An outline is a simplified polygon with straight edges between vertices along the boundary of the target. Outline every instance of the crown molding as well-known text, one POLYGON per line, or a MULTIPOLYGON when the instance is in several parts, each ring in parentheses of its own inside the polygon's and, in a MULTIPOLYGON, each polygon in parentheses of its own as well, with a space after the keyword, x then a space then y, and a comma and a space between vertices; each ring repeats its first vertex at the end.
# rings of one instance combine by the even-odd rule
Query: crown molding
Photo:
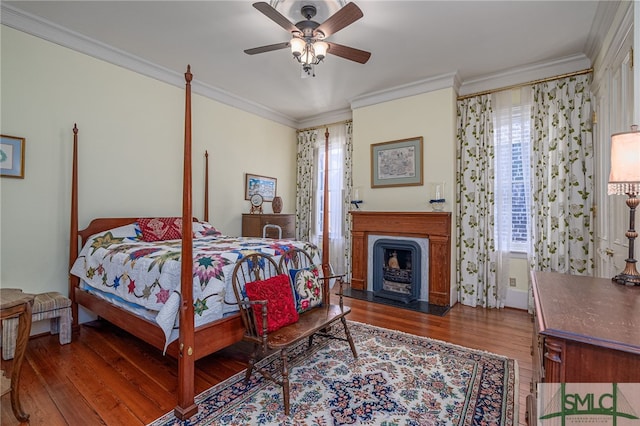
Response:
POLYGON ((352 119, 352 110, 353 109, 349 108, 342 109, 331 111, 301 120, 298 123, 298 129, 302 129, 315 127, 325 125, 329 123, 333 123, 350 120, 352 119))
MULTIPOLYGON (((0 6, 0 22, 4 25, 70 49, 155 79, 177 87, 183 87, 185 83, 183 74, 168 69, 73 31, 3 3, 0 6)), ((297 128, 298 124, 297 120, 256 103, 244 99, 218 88, 194 80, 191 88, 194 93, 290 127, 297 128)))
POLYGON ((386 89, 362 95, 351 100, 351 108, 355 109, 402 98, 430 92, 441 89, 454 87, 456 90, 459 83, 458 77, 456 72, 449 73, 386 89))
POLYGON ((599 1, 596 13, 589 34, 585 50, 588 57, 592 59, 592 63, 597 64, 597 58, 598 52, 601 52, 609 30, 616 25, 616 20, 625 19, 619 17, 629 14, 632 8, 633 2, 625 1, 599 1))
POLYGON ((600 42, 598 46, 598 51, 594 53, 594 82, 598 85, 608 72, 608 67, 604 64, 610 64, 625 46, 625 42, 629 43, 626 47, 633 46, 632 33, 634 26, 633 7, 629 4, 625 2, 614 2, 614 5, 619 5, 615 9, 611 6, 605 9, 606 13, 603 12, 604 17, 600 26, 607 29, 599 31, 600 37, 600 42))
POLYGON ((531 64, 519 67, 512 68, 501 72, 465 81, 461 86, 458 94, 461 96, 488 91, 525 83, 531 81, 570 73, 590 68, 592 63, 589 58, 584 54, 580 54, 557 59, 552 61, 531 64))
MULTIPOLYGON (((586 69, 592 67, 592 62, 587 56, 580 54, 542 63, 537 63, 511 69, 469 80, 462 81, 456 71, 406 84, 364 94, 350 100, 350 108, 331 111, 307 118, 298 120, 262 105, 237 96, 222 89, 194 80, 192 87, 194 93, 238 109, 295 129, 317 126, 322 124, 350 119, 354 109, 447 88, 453 88, 460 96, 499 88, 586 69)), ((28 13, 4 3, 0 3, 0 22, 4 25, 59 45, 177 87, 184 87, 184 75, 168 69, 28 13)), ((617 12, 617 7, 611 5, 602 11, 605 18, 592 26, 591 32, 596 35, 601 31, 617 12)), ((586 43, 591 50, 595 48, 595 40, 599 38, 595 36, 586 43)), ((612 2, 619 6, 618 2, 612 2)))

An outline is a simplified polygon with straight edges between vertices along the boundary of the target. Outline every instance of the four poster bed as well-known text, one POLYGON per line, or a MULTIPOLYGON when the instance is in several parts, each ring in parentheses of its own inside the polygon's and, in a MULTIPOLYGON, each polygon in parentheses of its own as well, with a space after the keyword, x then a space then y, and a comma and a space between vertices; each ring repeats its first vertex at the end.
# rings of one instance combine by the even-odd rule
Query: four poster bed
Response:
MULTIPOLYGON (((276 257, 294 246, 309 251, 319 260, 320 251, 310 243, 301 241, 224 237, 208 223, 208 154, 205 154, 205 194, 204 223, 193 218, 192 203, 191 88, 192 75, 188 66, 186 71, 182 218, 100 218, 92 220, 84 230, 78 228, 78 128, 74 125, 69 270, 69 292, 72 303, 74 329, 78 330, 78 305, 82 306, 104 319, 178 359, 178 391, 175 415, 181 419, 187 419, 196 413, 194 381, 195 361, 241 340, 244 329, 233 294, 228 285, 234 264, 249 251, 260 251, 276 257), (152 234, 160 228, 177 230, 179 237, 165 238, 152 234), (193 232, 181 232, 191 227, 193 232), (130 310, 133 304, 137 311, 130 310)), ((321 261, 325 276, 329 276, 328 243, 328 198, 325 194, 323 239, 321 261)), ((325 180, 325 192, 329 185, 325 180)))

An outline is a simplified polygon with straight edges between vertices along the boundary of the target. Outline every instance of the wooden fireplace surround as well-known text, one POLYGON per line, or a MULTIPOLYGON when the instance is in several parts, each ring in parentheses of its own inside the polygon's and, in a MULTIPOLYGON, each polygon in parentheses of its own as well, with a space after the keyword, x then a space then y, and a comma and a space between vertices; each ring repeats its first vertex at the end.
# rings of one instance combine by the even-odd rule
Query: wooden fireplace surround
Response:
POLYGON ((374 212, 352 211, 352 280, 351 285, 353 289, 367 290, 368 237, 370 234, 416 238, 429 238, 429 303, 441 306, 450 306, 451 279, 451 212, 374 212))

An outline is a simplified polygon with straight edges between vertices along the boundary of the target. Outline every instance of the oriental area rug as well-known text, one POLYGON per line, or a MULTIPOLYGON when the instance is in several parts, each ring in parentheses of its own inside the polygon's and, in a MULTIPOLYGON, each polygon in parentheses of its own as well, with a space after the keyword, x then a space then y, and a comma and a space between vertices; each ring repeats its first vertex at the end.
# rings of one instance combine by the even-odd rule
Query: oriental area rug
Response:
MULTIPOLYGON (((150 426, 187 425, 461 425, 517 425, 518 374, 516 361, 502 356, 454 345, 444 342, 350 321, 349 325, 358 353, 358 360, 354 359, 348 344, 342 341, 317 339, 310 351, 306 341, 298 347, 290 364, 291 415, 284 416, 281 387, 255 374, 247 384, 241 372, 197 396, 198 413, 189 420, 180 421, 171 412, 153 422, 150 426)), ((278 355, 274 354, 261 361, 275 372, 279 371, 278 355)))

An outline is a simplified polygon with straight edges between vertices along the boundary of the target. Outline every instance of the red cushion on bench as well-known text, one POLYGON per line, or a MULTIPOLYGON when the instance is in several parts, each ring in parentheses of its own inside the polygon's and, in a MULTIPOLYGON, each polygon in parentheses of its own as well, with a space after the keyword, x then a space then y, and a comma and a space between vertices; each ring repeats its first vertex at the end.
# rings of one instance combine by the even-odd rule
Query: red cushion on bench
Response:
MULTIPOLYGON (((267 300, 267 332, 273 332, 285 326, 297 322, 299 317, 293 298, 293 294, 289 280, 289 277, 285 274, 281 274, 264 280, 251 282, 246 283, 245 288, 246 294, 250 301, 267 300)), ((256 318, 258 332, 261 336, 263 330, 261 305, 254 305, 253 307, 256 318)))

